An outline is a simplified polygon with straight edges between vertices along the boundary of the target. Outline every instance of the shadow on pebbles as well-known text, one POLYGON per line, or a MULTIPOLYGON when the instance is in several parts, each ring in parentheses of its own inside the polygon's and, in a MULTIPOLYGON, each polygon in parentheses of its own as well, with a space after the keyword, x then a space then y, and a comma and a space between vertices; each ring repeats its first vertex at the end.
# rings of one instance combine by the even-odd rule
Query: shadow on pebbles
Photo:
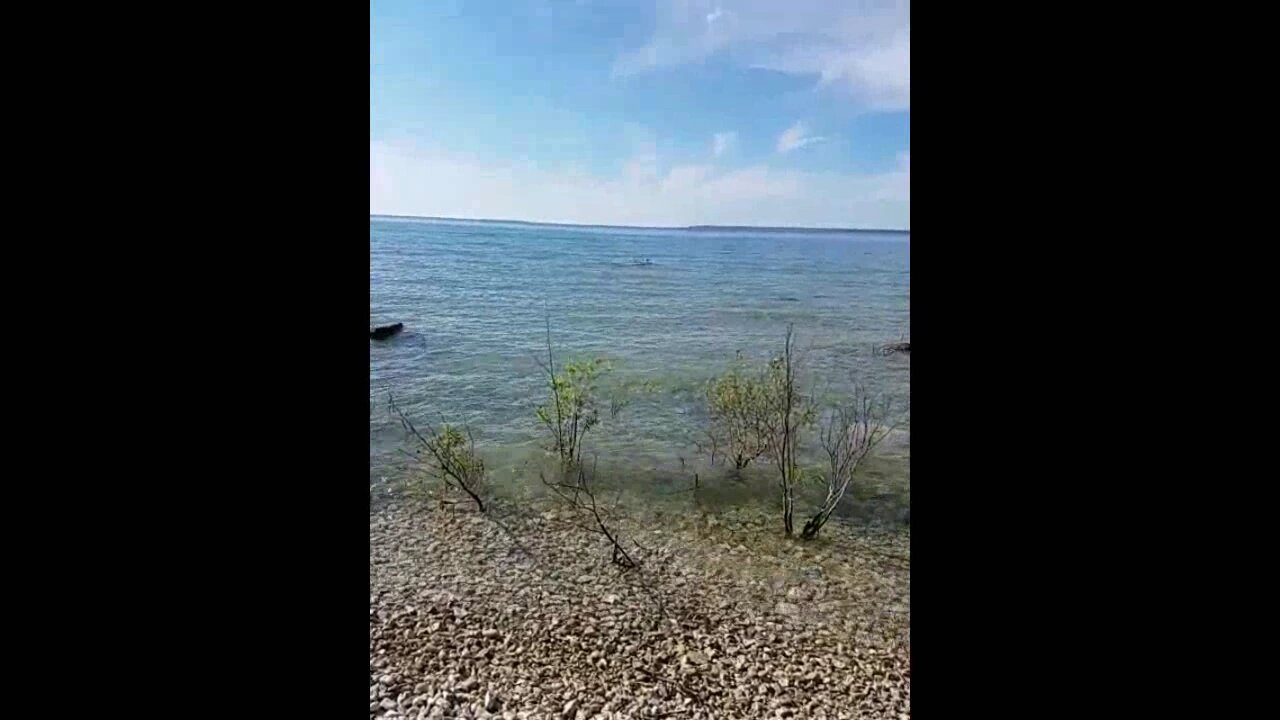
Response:
POLYGON ((442 509, 392 502, 370 512, 370 718, 542 718, 558 720, 597 718, 906 718, 910 716, 909 591, 909 530, 872 538, 832 522, 822 542, 806 544, 780 540, 777 528, 757 529, 758 543, 730 545, 705 532, 700 520, 674 527, 626 527, 623 533, 642 561, 640 570, 623 573, 609 561, 608 541, 568 524, 552 510, 491 511, 498 523, 467 509, 442 509))

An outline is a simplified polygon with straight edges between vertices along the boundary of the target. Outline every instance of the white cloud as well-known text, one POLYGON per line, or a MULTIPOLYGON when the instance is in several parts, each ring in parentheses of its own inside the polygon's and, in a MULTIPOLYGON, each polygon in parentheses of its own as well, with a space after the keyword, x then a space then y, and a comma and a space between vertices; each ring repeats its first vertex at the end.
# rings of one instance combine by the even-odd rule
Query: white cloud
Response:
POLYGON ((883 200, 898 200, 909 202, 910 196, 910 151, 898 154, 896 170, 881 176, 883 181, 875 194, 875 198, 883 200))
POLYGON ((809 136, 807 126, 802 122, 797 122, 780 135, 776 145, 778 153, 784 153, 826 140, 823 136, 809 136))
POLYGON ((910 109, 910 34, 908 28, 879 44, 855 47, 829 45, 790 50, 759 60, 755 66, 799 74, 818 74, 820 85, 837 87, 847 91, 861 104, 871 109, 890 111, 910 109))
POLYGON ((678 165, 661 172, 654 156, 634 157, 623 172, 611 177, 594 176, 579 170, 548 170, 528 164, 498 164, 423 147, 411 142, 370 142, 370 212, 376 214, 515 219, 550 222, 669 226, 701 224, 909 228, 909 155, 902 156, 895 171, 866 175, 778 170, 761 165, 724 171, 709 165, 678 165))
POLYGON ((737 139, 737 132, 727 132, 715 133, 713 137, 713 156, 719 158, 735 146, 737 139))
POLYGON ((615 78, 703 60, 711 55, 723 55, 743 65, 800 75, 815 75, 819 85, 845 90, 859 104, 878 110, 909 110, 910 0, 851 0, 844 2, 821 0, 656 0, 658 19, 654 33, 643 45, 627 50, 616 58, 612 70, 615 78))

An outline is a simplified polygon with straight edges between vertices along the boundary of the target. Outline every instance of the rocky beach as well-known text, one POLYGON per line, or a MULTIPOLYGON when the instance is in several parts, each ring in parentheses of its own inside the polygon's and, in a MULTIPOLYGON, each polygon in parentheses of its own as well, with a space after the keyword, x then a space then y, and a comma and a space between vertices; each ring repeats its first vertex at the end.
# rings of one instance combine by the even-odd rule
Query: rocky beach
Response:
POLYGON ((595 718, 906 718, 910 716, 910 528, 899 521, 878 525, 834 519, 815 542, 784 539, 776 511, 753 505, 708 511, 692 494, 679 502, 636 502, 609 522, 639 566, 628 571, 611 561, 612 544, 571 509, 546 498, 495 504, 482 514, 466 503, 447 504, 395 496, 370 502, 370 718, 514 718, 572 720, 595 718))

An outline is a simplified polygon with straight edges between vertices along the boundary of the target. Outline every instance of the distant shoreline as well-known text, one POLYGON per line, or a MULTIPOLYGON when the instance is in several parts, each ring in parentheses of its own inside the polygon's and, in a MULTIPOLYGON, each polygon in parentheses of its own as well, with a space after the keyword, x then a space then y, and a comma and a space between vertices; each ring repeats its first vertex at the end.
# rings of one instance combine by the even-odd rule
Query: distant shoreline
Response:
POLYGON ((575 228, 587 228, 708 232, 725 232, 808 233, 850 233, 910 235, 910 230, 896 229, 823 228, 805 227, 697 225, 689 226, 642 226, 560 223, 499 219, 452 218, 444 217, 376 214, 371 213, 369 218, 420 220, 490 224, 511 224, 518 225, 575 228))

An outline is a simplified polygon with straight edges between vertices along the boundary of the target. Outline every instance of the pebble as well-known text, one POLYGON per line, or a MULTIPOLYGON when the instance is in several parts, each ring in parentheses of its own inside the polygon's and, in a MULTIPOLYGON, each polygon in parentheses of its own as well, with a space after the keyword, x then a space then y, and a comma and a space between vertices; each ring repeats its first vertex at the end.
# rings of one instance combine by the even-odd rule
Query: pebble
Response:
POLYGON ((779 601, 775 607, 775 612, 782 615, 796 615, 800 609, 794 604, 782 601, 779 601))

